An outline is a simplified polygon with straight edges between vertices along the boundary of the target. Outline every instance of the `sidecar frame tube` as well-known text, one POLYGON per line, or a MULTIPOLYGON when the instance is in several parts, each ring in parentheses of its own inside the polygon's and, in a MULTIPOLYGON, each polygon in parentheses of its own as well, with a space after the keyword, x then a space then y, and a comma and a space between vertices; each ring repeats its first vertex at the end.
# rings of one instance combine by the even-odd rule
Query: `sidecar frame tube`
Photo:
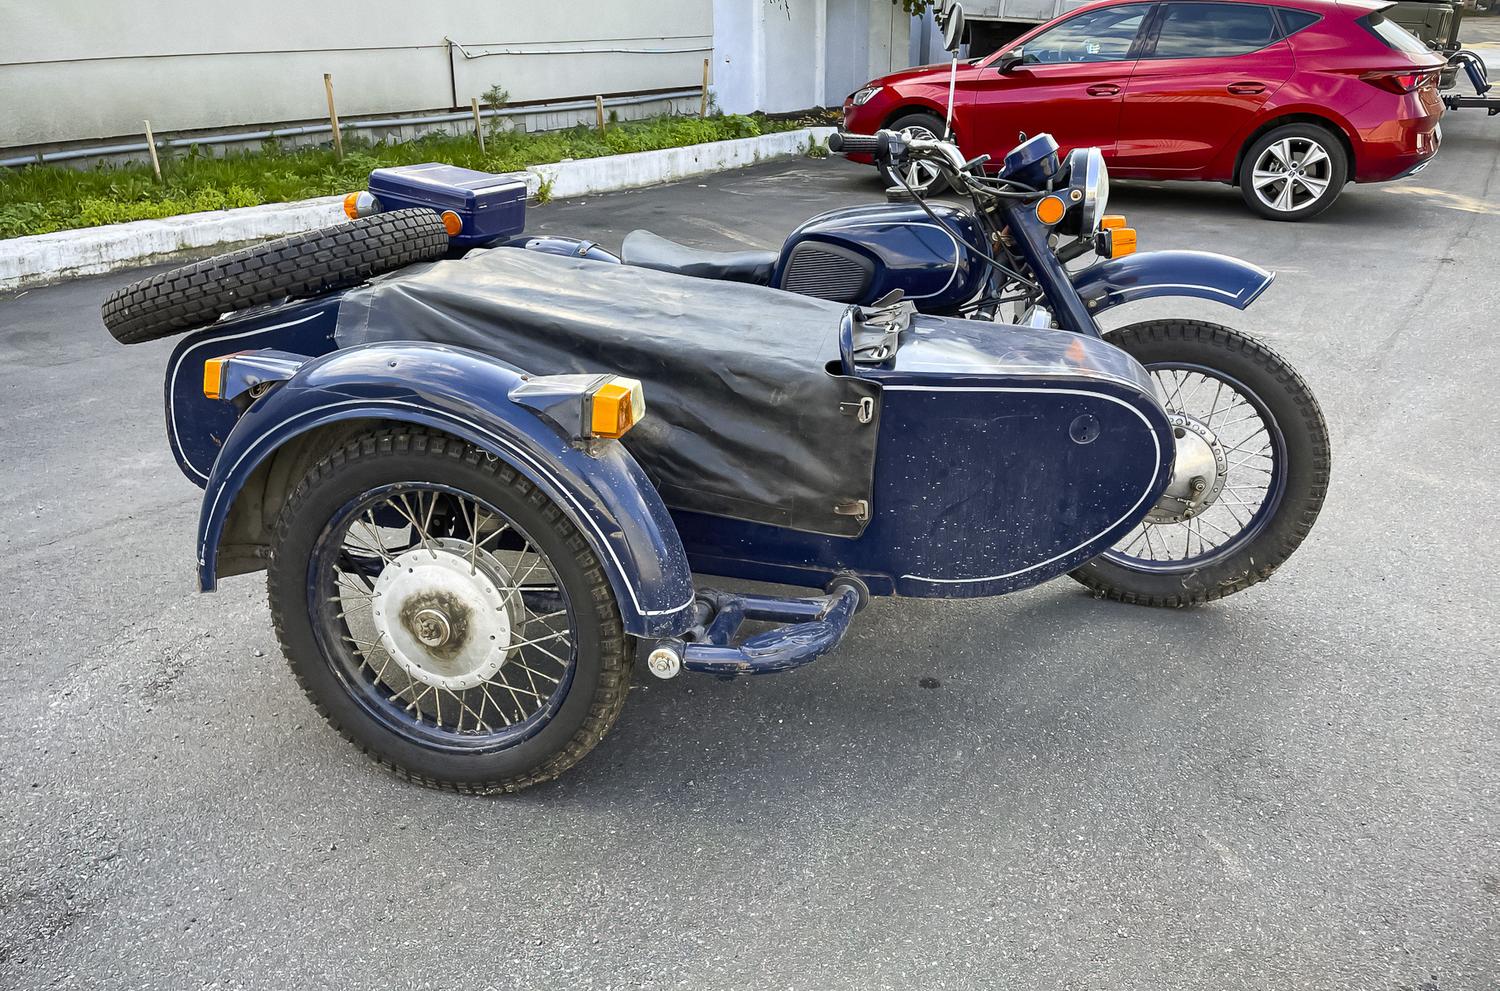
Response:
POLYGON ((786 598, 728 593, 712 589, 698 591, 694 604, 694 625, 679 640, 657 643, 677 651, 686 670, 723 676, 777 673, 803 666, 835 649, 847 632, 860 601, 859 588, 847 583, 828 596, 812 598, 786 598), (735 639, 746 620, 784 624, 735 644, 735 639))

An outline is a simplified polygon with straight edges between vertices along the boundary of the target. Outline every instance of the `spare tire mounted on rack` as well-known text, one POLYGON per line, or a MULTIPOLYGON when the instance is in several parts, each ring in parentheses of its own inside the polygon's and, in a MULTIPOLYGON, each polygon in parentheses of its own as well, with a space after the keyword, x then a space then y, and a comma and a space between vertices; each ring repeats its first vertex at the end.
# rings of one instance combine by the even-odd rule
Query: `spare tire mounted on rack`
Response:
POLYGON ((210 323, 225 314, 292 297, 314 295, 354 285, 376 275, 417 262, 442 258, 449 249, 449 236, 438 212, 427 209, 406 209, 375 215, 300 234, 288 236, 164 272, 111 293, 102 306, 102 319, 116 340, 128 344, 166 337, 210 323))

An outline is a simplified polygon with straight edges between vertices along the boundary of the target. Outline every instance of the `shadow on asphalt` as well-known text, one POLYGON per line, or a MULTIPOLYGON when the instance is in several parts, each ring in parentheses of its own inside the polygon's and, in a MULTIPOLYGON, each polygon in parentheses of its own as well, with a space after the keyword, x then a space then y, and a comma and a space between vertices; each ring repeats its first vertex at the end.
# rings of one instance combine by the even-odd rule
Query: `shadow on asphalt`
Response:
MULTIPOLYGON (((1201 182, 1161 183, 1122 180, 1111 184, 1110 211, 1128 213, 1133 208, 1152 208, 1189 214, 1197 221, 1242 221, 1250 225, 1282 223, 1261 218, 1246 206, 1238 189, 1224 184, 1201 182)), ((1389 196, 1395 184, 1350 184, 1339 199, 1324 213, 1310 220, 1298 222, 1302 226, 1360 229, 1406 224, 1430 210, 1433 204, 1423 203, 1418 196, 1389 196)), ((1403 183, 1417 184, 1421 178, 1419 174, 1403 183)), ((1233 253, 1232 244, 1223 250, 1233 253)))
POLYGON ((1019 788, 1041 766, 1068 767, 1082 790, 1103 786, 1114 765, 1096 754, 1112 740, 1129 737, 1141 714, 1141 698, 1159 691, 1197 695, 1203 686, 1236 679, 1239 632, 1219 603, 1185 611, 1152 609, 1101 601, 1062 578, 1037 594, 984 601, 876 600, 840 651, 796 673, 729 680, 694 677, 658 682, 639 663, 621 722, 600 748, 564 778, 504 799, 555 812, 561 804, 581 809, 655 805, 670 795, 717 807, 753 800, 822 799, 850 811, 879 812, 907 788, 960 775, 969 760, 1009 770, 1019 788), (1176 663, 1169 688, 1159 666, 1123 671, 1115 662, 1124 645, 1195 643, 1192 675, 1184 680, 1176 663), (1081 666, 1073 653, 1081 639, 1094 647, 1096 657, 1081 666), (938 638, 929 644, 893 644, 891 635, 938 638), (968 754, 957 766, 951 758, 955 748, 968 754))

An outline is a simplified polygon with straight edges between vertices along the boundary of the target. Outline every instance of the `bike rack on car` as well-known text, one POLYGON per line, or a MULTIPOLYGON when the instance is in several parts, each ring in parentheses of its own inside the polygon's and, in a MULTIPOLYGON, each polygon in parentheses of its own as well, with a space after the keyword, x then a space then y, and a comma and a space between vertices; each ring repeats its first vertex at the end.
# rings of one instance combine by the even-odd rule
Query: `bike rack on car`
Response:
POLYGON ((1492 85, 1488 80, 1487 69, 1483 59, 1475 52, 1468 50, 1460 50, 1450 57, 1449 62, 1464 69, 1475 91, 1476 96, 1469 96, 1452 93, 1442 94, 1441 98, 1447 109, 1472 108, 1487 109, 1490 116, 1500 115, 1500 97, 1486 96, 1492 85))

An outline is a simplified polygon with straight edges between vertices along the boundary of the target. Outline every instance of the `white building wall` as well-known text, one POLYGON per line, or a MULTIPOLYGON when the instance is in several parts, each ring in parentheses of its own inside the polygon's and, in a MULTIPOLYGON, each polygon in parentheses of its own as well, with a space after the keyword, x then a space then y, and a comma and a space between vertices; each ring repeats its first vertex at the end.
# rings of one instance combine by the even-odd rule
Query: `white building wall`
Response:
POLYGON ((714 0, 714 93, 725 112, 779 112, 840 104, 846 95, 873 77, 906 66, 911 18, 889 0, 714 0))
POLYGON ((502 0, 447 0, 424 4, 403 0, 113 0, 0 0, 0 149, 139 139, 144 118, 161 134, 326 120, 323 74, 331 72, 341 119, 462 108, 497 83, 518 103, 698 88, 704 59, 712 56, 713 89, 724 112, 786 111, 836 104, 867 79, 906 65, 911 21, 892 0, 559 0, 551 5, 502 0))
POLYGON ((825 105, 839 104, 845 96, 862 86, 870 77, 870 59, 869 0, 827 0, 827 57, 824 89, 825 105))
POLYGON ((505 0, 446 0, 425 4, 402 0, 183 0, 0 0, 0 148, 137 136, 146 117, 162 132, 327 118, 322 74, 332 72, 340 116, 378 115, 450 108, 456 95, 460 108, 496 83, 509 90, 511 101, 546 101, 698 86, 713 45, 713 4, 705 0, 562 0, 548 5, 505 0), (451 84, 447 37, 460 44, 472 58, 454 51, 451 84))
POLYGON ((713 0, 714 47, 713 78, 713 92, 720 109, 727 113, 747 113, 757 110, 765 89, 766 61, 764 40, 762 0, 713 0))

